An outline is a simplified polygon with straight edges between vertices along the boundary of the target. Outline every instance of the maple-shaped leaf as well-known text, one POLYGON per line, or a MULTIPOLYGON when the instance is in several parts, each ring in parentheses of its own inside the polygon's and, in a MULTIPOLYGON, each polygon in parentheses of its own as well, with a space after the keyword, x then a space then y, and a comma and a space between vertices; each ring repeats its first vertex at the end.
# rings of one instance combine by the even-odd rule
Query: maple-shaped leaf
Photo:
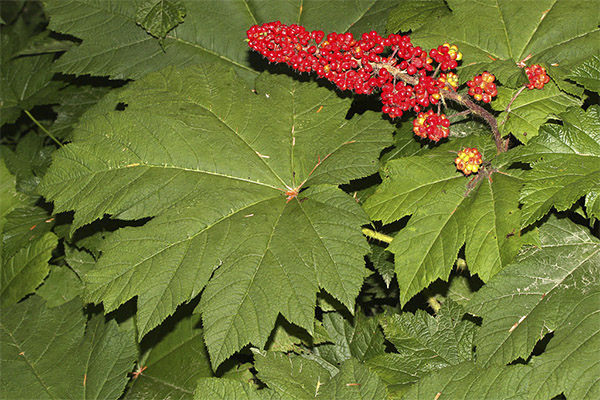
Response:
POLYGON ((573 80, 579 84, 582 85, 588 90, 596 92, 600 92, 600 56, 595 55, 585 61, 572 71, 568 76, 568 78, 573 80))
POLYGON ((570 69, 597 52, 597 44, 600 39, 600 13, 598 13, 599 2, 594 0, 576 5, 570 1, 541 0, 537 1, 510 1, 482 0, 475 5, 469 0, 446 0, 452 12, 451 16, 439 18, 435 23, 428 23, 415 30, 411 36, 414 42, 426 48, 436 47, 446 42, 457 45, 464 56, 459 72, 463 82, 486 69, 495 74, 502 84, 512 83, 521 83, 513 78, 520 70, 516 63, 526 59, 526 65, 544 64, 551 68, 548 72, 553 77, 564 78, 570 69), (493 64, 497 61, 506 62, 501 69, 495 69, 493 64))
POLYGON ((176 306, 200 293, 209 280, 200 304, 209 352, 214 366, 248 343, 263 347, 279 314, 312 334, 316 293, 322 287, 353 312, 354 302, 367 272, 363 257, 369 250, 359 228, 368 220, 355 200, 334 186, 376 172, 380 150, 390 144, 390 125, 373 112, 348 120, 344 118, 351 101, 313 83, 301 83, 284 76, 262 75, 257 82, 256 94, 232 71, 224 71, 218 64, 181 70, 171 68, 150 75, 122 91, 106 96, 97 107, 103 110, 108 102, 127 104, 124 111, 94 114, 91 109, 74 134, 74 141, 55 153, 53 164, 39 187, 55 204, 55 211, 75 210, 74 229, 107 214, 123 219, 157 217, 142 227, 120 229, 106 240, 98 266, 86 276, 88 301, 103 302, 107 312, 138 295, 137 324, 142 337, 175 310, 176 306), (298 194, 293 191, 312 186, 298 194))
POLYGON ((488 154, 493 157, 495 149, 490 139, 485 137, 470 137, 452 142, 427 155, 402 158, 388 162, 383 170, 384 181, 373 195, 368 198, 364 207, 371 218, 387 223, 412 215, 406 227, 397 234, 388 248, 395 256, 396 273, 400 290, 400 300, 403 304, 438 278, 447 279, 459 250, 466 241, 467 262, 472 273, 476 273, 485 281, 495 274, 515 256, 523 241, 519 234, 520 212, 518 208, 520 179, 513 175, 494 173, 488 179, 480 175, 479 181, 469 189, 469 179, 455 170, 453 154, 465 146, 479 148, 485 160, 488 154))
POLYGON ((18 51, 26 46, 33 32, 34 27, 27 24, 21 16, 14 24, 2 29, 0 52, 2 60, 0 71, 0 125, 15 122, 23 110, 28 110, 37 105, 59 103, 60 97, 57 91, 66 84, 56 81, 51 81, 53 74, 51 67, 54 58, 54 54, 46 54, 16 57, 18 51))
MULTIPOLYGON (((561 115, 563 125, 551 123, 542 126, 539 135, 526 146, 515 149, 512 161, 528 162, 533 166, 532 170, 523 176, 525 184, 521 192, 522 212, 522 226, 524 227, 540 219, 553 207, 560 211, 568 209, 580 198, 590 193, 600 192, 600 107, 594 104, 585 111, 579 108, 574 108, 561 115)), ((592 205, 592 215, 596 214, 592 205)))
MULTIPOLYGON (((478 291, 467 305, 468 311, 483 317, 483 324, 474 341, 477 348, 477 363, 484 366, 495 364, 506 365, 519 357, 527 359, 537 341, 549 332, 555 331, 557 335, 564 329, 577 335, 565 343, 581 343, 590 332, 568 327, 567 318, 590 293, 598 290, 598 275, 600 271, 600 242, 587 231, 565 219, 559 220, 552 216, 540 229, 540 246, 530 248, 521 255, 516 262, 503 270, 478 291)), ((589 301, 585 300, 589 318, 598 322, 597 309, 591 311, 589 301)), ((578 376, 577 372, 561 372, 578 376)), ((581 368, 588 368, 581 363, 581 368)))
POLYGON ((186 10, 185 6, 181 0, 146 0, 140 3, 136 12, 136 22, 146 30, 149 34, 163 40, 169 31, 184 21, 186 10))
POLYGON ((2 307, 0 315, 0 342, 2 357, 1 362, 2 374, 0 374, 1 392, 3 398, 52 399, 119 399, 128 379, 127 374, 131 369, 136 356, 136 349, 133 331, 126 331, 119 328, 114 320, 106 321, 102 315, 93 316, 87 323, 79 298, 55 308, 46 308, 43 300, 36 295, 18 304, 8 307, 2 307))
POLYGON ((183 318, 173 324, 169 319, 142 342, 143 351, 139 358, 136 370, 142 371, 132 381, 122 399, 187 399, 194 394, 198 378, 213 376, 200 325, 200 315, 191 315, 183 318))
POLYGON ((499 88, 497 100, 491 103, 495 110, 502 111, 498 117, 498 122, 500 133, 505 136, 511 133, 523 143, 527 143, 534 137, 538 135, 539 128, 551 117, 555 118, 570 107, 580 106, 582 102, 578 99, 567 94, 560 90, 553 82, 549 82, 542 90, 534 90, 524 89, 513 101, 513 97, 522 89, 499 88))
MULTIPOLYGON (((44 3, 50 19, 49 29, 82 39, 82 44, 66 52, 54 65, 56 71, 75 75, 87 74, 105 76, 115 79, 137 79, 149 72, 159 70, 169 65, 182 66, 194 65, 203 62, 219 62, 223 68, 235 67, 239 73, 250 81, 259 74, 253 67, 260 62, 260 57, 251 55, 246 42, 246 31, 253 25, 279 20, 287 24, 300 24, 310 30, 319 29, 327 31, 345 32, 351 30, 357 35, 375 29, 383 32, 388 11, 395 7, 396 3, 382 0, 364 1, 350 3, 338 0, 329 2, 296 0, 287 2, 267 2, 256 0, 241 2, 214 0, 177 0, 148 0, 148 4, 172 4, 181 3, 186 12, 185 20, 170 31, 160 40, 148 34, 137 25, 138 2, 131 1, 111 2, 100 0, 49 0, 44 3)), ((154 32, 162 34, 163 30, 154 32)))

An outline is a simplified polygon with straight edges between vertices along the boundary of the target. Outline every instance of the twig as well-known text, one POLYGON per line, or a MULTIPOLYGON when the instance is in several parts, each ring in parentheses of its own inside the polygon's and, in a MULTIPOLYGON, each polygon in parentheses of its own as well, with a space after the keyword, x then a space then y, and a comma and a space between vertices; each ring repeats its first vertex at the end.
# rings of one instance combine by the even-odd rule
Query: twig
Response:
POLYGON ((28 110, 24 110, 26 115, 48 136, 61 147, 64 145, 56 138, 44 127, 34 118, 28 110))

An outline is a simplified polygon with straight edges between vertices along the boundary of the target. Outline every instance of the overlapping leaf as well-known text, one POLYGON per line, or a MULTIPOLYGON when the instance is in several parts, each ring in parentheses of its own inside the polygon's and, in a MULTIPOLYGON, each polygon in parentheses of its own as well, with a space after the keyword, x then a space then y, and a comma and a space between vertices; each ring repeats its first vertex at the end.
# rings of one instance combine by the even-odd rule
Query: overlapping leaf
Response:
MULTIPOLYGON (((351 30, 358 34, 375 29, 383 30, 387 12, 396 6, 396 2, 369 0, 350 3, 343 1, 297 0, 289 2, 238 1, 205 0, 201 1, 188 0, 182 2, 186 12, 185 21, 170 31, 161 42, 136 25, 138 8, 144 1, 107 2, 103 0, 49 0, 45 2, 50 19, 49 29, 74 36, 83 40, 81 45, 70 50, 56 62, 56 70, 64 73, 100 75, 118 79, 139 78, 149 72, 158 70, 170 65, 182 66, 197 64, 201 62, 220 62, 223 68, 234 67, 248 79, 253 79, 259 74, 252 67, 260 58, 249 57, 245 31, 252 25, 278 20, 288 24, 297 23, 312 29, 330 30, 340 32, 351 30)), ((163 3, 181 3, 171 0, 163 3)))
POLYGON ((34 27, 28 26, 21 17, 17 22, 2 30, 1 43, 1 50, 2 64, 0 70, 0 125, 14 122, 19 116, 22 110, 28 110, 37 105, 55 103, 59 101, 58 89, 62 87, 64 83, 51 80, 53 73, 50 68, 55 55, 47 54, 15 57, 20 49, 26 46, 34 27))
POLYGON ((463 83, 476 74, 486 70, 496 73, 502 83, 522 84, 513 76, 520 73, 516 63, 530 56, 526 65, 541 63, 550 67, 549 73, 555 77, 565 77, 569 70, 597 52, 597 44, 600 39, 600 15, 598 11, 600 3, 596 0, 579 3, 571 1, 542 0, 536 1, 503 1, 487 0, 479 1, 475 7, 471 0, 448 0, 447 3, 453 14, 446 18, 441 18, 434 23, 424 24, 411 35, 415 42, 428 48, 436 47, 445 42, 456 44, 464 55, 460 73, 463 83), (496 61, 506 62, 502 69, 493 68, 496 61))
POLYGON ((3 306, 0 316, 1 363, 2 373, 0 377, 1 387, 0 392, 3 398, 54 399, 119 399, 128 379, 127 374, 132 368, 136 353, 133 331, 122 331, 113 320, 105 322, 103 316, 95 316, 87 324, 78 299, 49 310, 39 297, 35 296, 8 308, 3 306))
MULTIPOLYGON (((600 346, 600 309, 598 302, 600 295, 600 285, 596 282, 586 281, 587 289, 583 290, 577 301, 572 303, 574 307, 568 310, 568 314, 541 356, 534 358, 530 381, 529 394, 532 399, 545 399, 554 397, 562 393, 568 398, 598 398, 600 394, 600 361, 597 356, 597 351, 600 346)), ((597 274, 592 277, 597 280, 597 274)))
POLYGON ((354 358, 350 358, 342 363, 337 373, 331 374, 329 370, 321 366, 317 361, 291 354, 287 355, 278 353, 254 351, 258 377, 283 398, 306 399, 312 399, 316 398, 345 400, 356 399, 366 399, 373 400, 385 398, 387 391, 383 382, 371 370, 354 358))
POLYGON ((158 216, 143 227, 121 229, 107 240, 97 269, 87 275, 88 301, 102 302, 108 311, 138 295, 138 325, 141 336, 156 326, 181 303, 197 295, 211 279, 202 296, 201 308, 209 352, 215 366, 249 342, 263 347, 279 314, 312 333, 317 289, 324 288, 351 310, 366 273, 363 257, 368 250, 358 227, 368 221, 354 200, 333 186, 375 172, 379 152, 390 142, 389 125, 373 112, 351 120, 344 119, 350 101, 314 84, 302 84, 286 77, 265 75, 258 80, 256 95, 234 73, 217 66, 203 66, 184 70, 169 69, 146 77, 126 90, 104 99, 98 107, 103 110, 109 102, 127 104, 124 111, 94 114, 81 121, 73 143, 58 151, 41 187, 48 199, 54 200, 57 211, 75 209, 74 228, 107 214, 126 219, 158 216), (311 187, 287 203, 285 191, 306 180, 311 187))
MULTIPOLYGON (((549 332, 556 331, 557 336, 562 329, 575 335, 563 342, 574 352, 576 347, 588 343, 590 331, 568 326, 573 323, 571 313, 588 313, 578 321, 587 320, 586 324, 600 323, 596 301, 595 307, 590 297, 592 293, 598 293, 598 275, 600 271, 600 242, 586 231, 571 222, 553 217, 540 228, 541 247, 531 248, 520 257, 517 262, 506 268, 474 295, 468 305, 469 311, 484 318, 475 341, 477 348, 477 363, 481 365, 507 364, 519 357, 527 359, 536 342, 549 332)), ((591 366, 583 363, 570 363, 572 370, 557 372, 571 376, 579 376, 591 366)), ((582 358, 588 354, 583 349, 582 358)))
POLYGON ((323 315, 323 325, 328 334, 332 343, 322 344, 315 349, 315 354, 324 359, 333 365, 338 365, 352 357, 358 361, 363 362, 375 356, 384 352, 384 339, 378 325, 377 319, 366 317, 361 311, 355 315, 352 322, 347 321, 338 313, 330 312, 323 315))
POLYGON ((486 159, 486 151, 493 157, 494 148, 488 138, 478 138, 474 137, 453 142, 430 155, 417 157, 406 157, 388 162, 384 170, 386 177, 383 183, 365 204, 365 209, 373 219, 379 219, 386 224, 412 214, 407 226, 398 233, 388 248, 395 255, 396 273, 400 290, 400 299, 403 304, 436 279, 447 279, 460 247, 466 242, 467 261, 472 273, 477 273, 484 280, 489 279, 513 258, 523 242, 518 232, 520 218, 518 199, 521 180, 514 175, 494 174, 489 179, 483 178, 470 190, 467 186, 468 180, 454 169, 452 149, 459 149, 463 146, 478 147, 486 159))
POLYGON ((31 199, 16 191, 16 181, 4 165, 4 160, 0 160, 0 179, 2 183, 0 202, 0 233, 2 237, 2 248, 0 252, 0 299, 3 305, 7 306, 17 302, 35 290, 47 275, 50 269, 48 262, 57 244, 57 237, 48 230, 53 226, 46 211, 31 205, 31 199))
POLYGON ((432 372, 411 387, 409 391, 405 394, 404 399, 433 399, 438 398, 465 399, 528 399, 529 374, 532 368, 524 365, 496 366, 485 368, 481 368, 473 362, 465 362, 457 365, 432 372))
MULTIPOLYGON (((522 226, 526 226, 540 219, 553 207, 560 211, 570 208, 575 201, 590 193, 600 192, 600 107, 591 105, 586 112, 579 108, 575 108, 566 113, 562 114, 563 124, 545 124, 537 137, 528 145, 515 151, 514 161, 529 162, 534 169, 525 176, 525 185, 521 193, 522 211, 522 226)), ((593 205, 591 215, 595 215, 593 205)))
POLYGON ((527 143, 534 137, 538 135, 539 128, 551 117, 556 118, 568 108, 581 105, 582 101, 563 93, 554 83, 550 82, 541 90, 530 90, 526 89, 520 93, 512 103, 508 111, 507 108, 519 89, 512 90, 507 88, 500 88, 497 100, 492 103, 495 110, 503 111, 498 117, 500 133, 504 136, 511 133, 523 143, 527 143))
POLYGON ((596 92, 600 92, 600 56, 595 55, 585 61, 571 72, 568 76, 571 79, 582 85, 587 89, 596 92))
POLYGON ((267 388, 259 391, 247 384, 233 380, 216 378, 201 378, 198 383, 198 387, 194 396, 194 400, 203 400, 208 398, 218 400, 265 400, 270 399, 275 400, 280 398, 275 392, 267 388))
POLYGON ((465 312, 462 307, 447 298, 437 316, 434 317, 419 309, 416 314, 391 314, 384 317, 381 322, 386 339, 394 345, 398 352, 382 354, 368 360, 367 365, 379 375, 395 398, 399 398, 412 384, 433 371, 464 362, 473 360, 473 340, 477 327, 473 322, 461 319, 465 312))
POLYGON ((389 33, 405 32, 416 29, 425 24, 435 24, 436 19, 441 17, 450 15, 450 10, 443 0, 414 0, 409 2, 403 2, 396 8, 389 13, 386 29, 389 33))
POLYGON ((189 399, 195 392, 198 380, 203 377, 209 377, 213 375, 203 339, 199 316, 192 315, 178 321, 174 327, 166 324, 157 330, 149 340, 150 343, 142 342, 146 351, 142 354, 138 363, 138 369, 144 369, 128 388, 127 392, 123 399, 189 399))
POLYGON ((139 5, 136 14, 136 22, 144 28, 150 34, 158 38, 163 39, 169 31, 182 22, 186 13, 185 7, 181 0, 146 0, 139 5))

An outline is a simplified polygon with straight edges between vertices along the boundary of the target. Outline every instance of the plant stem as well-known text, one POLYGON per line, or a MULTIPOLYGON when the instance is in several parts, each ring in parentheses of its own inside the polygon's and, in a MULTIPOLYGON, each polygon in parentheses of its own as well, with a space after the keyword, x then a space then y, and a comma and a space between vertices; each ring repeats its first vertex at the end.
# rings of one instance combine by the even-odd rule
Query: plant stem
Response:
POLYGON ((496 145, 498 153, 507 151, 508 147, 508 140, 503 140, 498 128, 498 124, 494 116, 485 109, 464 96, 450 90, 442 90, 441 93, 443 97, 454 101, 467 107, 472 113, 477 115, 484 119, 491 128, 496 145))
POLYGON ((526 87, 525 85, 519 89, 511 99, 509 103, 505 109, 506 116, 500 124, 501 125, 505 124, 508 120, 510 116, 511 108, 511 107, 513 103, 516 99, 523 91, 526 87))
POLYGON ((392 237, 384 234, 380 232, 377 232, 368 228, 362 228, 362 233, 366 236, 390 244, 394 238, 392 237))
POLYGON ((55 142, 61 147, 64 145, 55 137, 44 127, 36 120, 28 110, 24 110, 26 114, 39 128, 55 142))

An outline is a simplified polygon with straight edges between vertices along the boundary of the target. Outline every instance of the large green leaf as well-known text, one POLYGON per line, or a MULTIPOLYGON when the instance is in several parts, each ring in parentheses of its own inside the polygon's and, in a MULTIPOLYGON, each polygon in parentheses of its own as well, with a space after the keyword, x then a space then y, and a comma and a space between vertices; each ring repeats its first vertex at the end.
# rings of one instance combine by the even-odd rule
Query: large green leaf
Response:
POLYGON ((106 323, 101 315, 93 317, 87 324, 78 299, 51 309, 46 308, 43 300, 36 296, 10 307, 3 307, 0 316, 1 363, 2 373, 0 377, 1 387, 0 392, 3 398, 52 399, 119 399, 127 381, 127 374, 132 368, 136 352, 133 331, 122 331, 112 319, 106 323))
MULTIPOLYGON (((596 311, 587 299, 590 293, 597 293, 598 277, 600 270, 600 242, 589 233, 571 222, 553 217, 540 228, 541 247, 531 247, 521 255, 517 262, 506 268, 474 295, 468 305, 468 311, 483 317, 483 324, 476 337, 477 363, 483 366, 497 364, 504 365, 520 357, 527 359, 535 344, 548 332, 556 331, 557 336, 562 330, 574 333, 570 340, 563 341, 574 352, 577 346, 584 343, 590 332, 569 326, 572 314, 581 307, 589 313, 587 324, 600 323, 596 311)), ((581 376, 577 369, 559 372, 571 376, 581 376)), ((585 364, 576 363, 583 372, 589 367, 585 364)))
POLYGON ((497 74, 498 79, 505 84, 511 80, 515 84, 514 75, 520 73, 516 63, 529 56, 528 65, 541 63, 549 67, 549 75, 563 78, 570 69, 597 52, 597 44, 600 39, 600 15, 598 11, 600 4, 598 0, 582 2, 571 0, 564 1, 548 0, 530 0, 510 1, 480 0, 476 5, 470 0, 447 0, 448 5, 452 11, 452 15, 423 25, 414 31, 412 37, 417 44, 429 48, 436 47, 445 42, 456 44, 464 55, 462 66, 459 70, 463 83, 477 73, 487 70, 497 74), (501 69, 494 67, 497 61, 504 62, 501 69))
POLYGON ((520 93, 518 97, 511 103, 509 111, 505 111, 519 89, 499 88, 497 100, 492 103, 494 108, 499 111, 503 111, 498 118, 500 131, 503 137, 511 133, 523 143, 527 143, 534 137, 538 135, 538 129, 551 117, 555 118, 562 113, 569 107, 582 105, 580 100, 563 93, 554 83, 550 82, 544 86, 543 90, 532 90, 526 89, 520 93))
POLYGON ((55 212, 75 209, 74 228, 107 214, 124 219, 158 216, 144 226, 116 231, 106 242, 98 267, 87 275, 88 301, 103 302, 107 312, 138 295, 138 328, 143 336, 174 311, 175 307, 200 293, 210 278, 200 303, 210 356, 215 366, 247 343, 264 346, 279 314, 312 333, 316 293, 321 287, 340 300, 351 312, 366 273, 363 256, 369 249, 358 228, 368 220, 354 200, 333 186, 376 172, 380 150, 390 143, 389 125, 373 112, 347 121, 344 117, 351 102, 313 83, 300 83, 289 78, 265 74, 258 80, 255 94, 234 73, 212 65, 181 70, 171 69, 153 74, 100 102, 100 110, 109 102, 126 104, 125 110, 99 114, 90 113, 81 121, 72 143, 55 153, 54 162, 40 186, 47 198, 55 201, 55 212), (312 187, 287 202, 285 191, 304 182, 312 187))
POLYGON ((540 219, 553 207, 560 211, 570 208, 575 201, 589 193, 600 192, 600 107, 594 104, 585 111, 579 108, 573 108, 569 112, 562 114, 563 124, 547 124, 543 126, 538 137, 531 141, 529 145, 516 150, 512 160, 531 163, 534 168, 524 176, 525 185, 521 191, 522 213, 522 226, 526 226, 540 219))
POLYGON ((384 181, 377 190, 365 203, 365 209, 372 218, 387 223, 395 221, 412 214, 407 226, 398 233, 388 248, 395 255, 396 273, 400 290, 400 299, 403 304, 438 278, 447 279, 459 250, 466 241, 467 262, 472 272, 487 280, 514 258, 524 239, 519 236, 520 212, 518 208, 520 179, 504 173, 494 173, 488 178, 481 176, 472 189, 468 189, 469 180, 455 170, 452 153, 463 146, 478 147, 483 154, 484 159, 495 150, 489 138, 470 137, 460 140, 456 140, 427 155, 406 157, 388 162, 383 172, 385 176, 384 181))
POLYGON ((197 382, 200 378, 213 376, 207 352, 203 340, 202 331, 199 327, 200 319, 197 315, 188 316, 177 322, 174 328, 171 323, 162 326, 148 338, 141 344, 146 348, 138 363, 138 369, 144 369, 131 383, 123 399, 190 399, 196 389, 197 382))
MULTIPOLYGON (((246 43, 246 32, 252 25, 278 20, 288 24, 297 23, 309 28, 343 32, 351 30, 358 34, 375 29, 382 31, 385 25, 387 12, 396 5, 397 1, 365 0, 350 3, 340 0, 325 2, 318 0, 295 0, 287 2, 277 2, 226 0, 183 1, 183 8, 187 9, 185 21, 172 30, 160 41, 147 33, 136 24, 138 7, 149 0, 110 2, 102 0, 46 0, 46 9, 50 17, 49 29, 74 36, 83 40, 81 45, 70 50, 56 62, 56 70, 64 73, 100 75, 118 79, 139 78, 149 72, 161 69, 169 65, 184 66, 210 61, 220 63, 222 67, 234 67, 248 79, 253 79, 259 74, 251 67, 257 64, 259 56, 249 56, 250 51, 246 43)), ((180 2, 171 0, 159 2, 172 4, 180 2)))

